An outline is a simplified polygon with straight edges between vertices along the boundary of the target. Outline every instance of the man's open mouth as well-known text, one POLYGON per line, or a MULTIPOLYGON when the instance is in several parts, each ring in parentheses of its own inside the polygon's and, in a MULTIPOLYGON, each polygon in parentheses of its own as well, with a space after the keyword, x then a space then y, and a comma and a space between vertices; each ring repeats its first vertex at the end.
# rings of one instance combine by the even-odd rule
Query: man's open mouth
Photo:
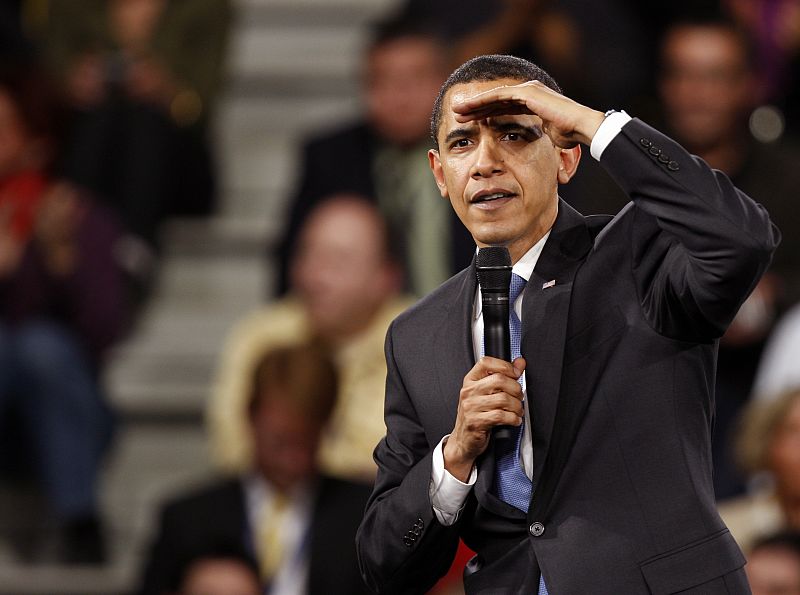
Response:
POLYGON ((506 198, 510 198, 517 195, 513 193, 507 192, 493 192, 491 193, 486 193, 484 194, 480 193, 474 197, 471 202, 474 204, 481 203, 489 202, 497 200, 506 198))

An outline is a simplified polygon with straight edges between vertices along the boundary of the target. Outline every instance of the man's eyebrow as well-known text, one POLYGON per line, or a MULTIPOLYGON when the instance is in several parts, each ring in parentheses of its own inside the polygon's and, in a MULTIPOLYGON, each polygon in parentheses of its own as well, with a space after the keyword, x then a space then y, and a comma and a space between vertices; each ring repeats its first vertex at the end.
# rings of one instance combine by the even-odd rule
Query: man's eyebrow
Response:
POLYGON ((540 126, 534 125, 525 125, 518 122, 504 122, 490 121, 489 126, 497 132, 506 132, 523 131, 533 137, 538 138, 542 136, 543 132, 540 126))
POLYGON ((462 138, 469 137, 474 135, 474 127, 460 127, 454 129, 449 132, 444 140, 444 144, 447 145, 452 141, 458 138, 462 138))

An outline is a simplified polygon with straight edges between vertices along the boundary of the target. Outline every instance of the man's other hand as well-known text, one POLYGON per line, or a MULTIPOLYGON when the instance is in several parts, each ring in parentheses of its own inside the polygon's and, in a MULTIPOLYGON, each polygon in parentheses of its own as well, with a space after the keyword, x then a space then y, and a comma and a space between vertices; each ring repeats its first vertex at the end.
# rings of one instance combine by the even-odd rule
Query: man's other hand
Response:
POLYGON ((500 425, 519 426, 523 420, 522 388, 518 381, 525 368, 526 363, 523 358, 516 358, 513 363, 491 357, 482 357, 465 376, 460 394, 455 426, 444 447, 443 452, 445 469, 452 475, 462 481, 466 481, 477 457, 486 450, 492 428, 500 425))

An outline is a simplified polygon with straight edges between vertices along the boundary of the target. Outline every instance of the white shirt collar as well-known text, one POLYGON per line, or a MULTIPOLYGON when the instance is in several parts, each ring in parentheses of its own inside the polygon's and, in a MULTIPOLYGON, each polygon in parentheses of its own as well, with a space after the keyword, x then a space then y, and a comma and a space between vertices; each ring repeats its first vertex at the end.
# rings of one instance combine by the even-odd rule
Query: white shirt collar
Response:
MULTIPOLYGON (((512 267, 512 272, 523 278, 527 281, 529 280, 541 254, 544 246, 550 234, 550 229, 541 239, 534 244, 512 267)), ((480 286, 477 287, 477 297, 474 301, 474 309, 473 313, 474 319, 480 318, 482 311, 482 304, 480 286)))

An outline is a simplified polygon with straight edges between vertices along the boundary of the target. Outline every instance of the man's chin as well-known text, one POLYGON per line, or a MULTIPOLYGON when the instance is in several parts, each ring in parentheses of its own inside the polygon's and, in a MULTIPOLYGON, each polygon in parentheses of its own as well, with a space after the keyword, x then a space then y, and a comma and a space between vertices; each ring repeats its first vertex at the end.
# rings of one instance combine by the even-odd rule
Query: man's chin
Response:
POLYGON ((511 234, 507 233, 502 230, 479 230, 478 232, 472 234, 475 242, 479 247, 496 246, 507 246, 511 240, 511 234))

